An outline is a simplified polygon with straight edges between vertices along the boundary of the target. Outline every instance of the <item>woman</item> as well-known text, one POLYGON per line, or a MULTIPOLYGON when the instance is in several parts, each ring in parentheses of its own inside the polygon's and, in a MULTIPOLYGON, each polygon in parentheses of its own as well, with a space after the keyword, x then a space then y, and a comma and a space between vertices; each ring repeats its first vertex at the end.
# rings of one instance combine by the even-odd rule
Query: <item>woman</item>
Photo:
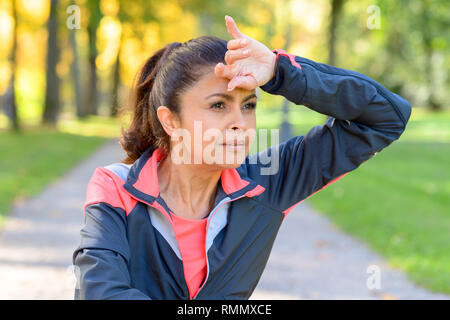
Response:
POLYGON ((406 100, 362 74, 318 63, 277 49, 272 51, 257 41, 241 33, 231 17, 226 16, 226 26, 233 39, 227 42, 216 37, 206 36, 193 39, 184 44, 173 43, 158 51, 146 61, 137 79, 133 118, 130 128, 124 132, 120 142, 128 156, 124 161, 96 169, 89 183, 84 207, 85 224, 81 231, 81 243, 72 256, 78 278, 75 299, 248 299, 253 292, 263 271, 280 225, 295 205, 342 177, 400 137, 410 116, 411 106, 406 100), (256 87, 272 94, 281 95, 292 102, 330 116, 324 125, 313 127, 306 135, 298 136, 248 157, 252 136, 245 133, 255 129, 256 87), (214 155, 216 161, 209 161, 205 154, 214 155), (203 138, 191 140, 197 134, 203 138))

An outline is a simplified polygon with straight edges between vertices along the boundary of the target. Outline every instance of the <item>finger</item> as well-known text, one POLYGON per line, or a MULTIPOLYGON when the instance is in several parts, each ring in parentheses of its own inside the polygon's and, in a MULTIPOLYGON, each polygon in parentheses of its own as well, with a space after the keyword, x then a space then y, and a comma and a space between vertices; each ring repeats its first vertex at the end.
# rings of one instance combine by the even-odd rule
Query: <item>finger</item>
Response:
POLYGON ((237 86, 238 87, 248 90, 253 90, 256 86, 255 80, 253 77, 249 76, 237 76, 230 80, 228 84, 228 86, 227 90, 230 91, 234 90, 237 86))
POLYGON ((246 39, 231 39, 233 40, 229 40, 227 44, 227 49, 230 50, 234 50, 239 49, 247 45, 248 44, 248 40, 246 39))
POLYGON ((225 78, 230 79, 232 79, 233 78, 235 74, 233 71, 233 66, 231 65, 225 65, 222 63, 218 63, 215 68, 215 72, 216 76, 225 78))
POLYGON ((244 48, 245 49, 233 50, 228 50, 225 55, 225 61, 228 65, 232 64, 237 60, 243 59, 249 57, 251 52, 250 49, 244 48))
POLYGON ((235 38, 242 38, 243 36, 243 35, 238 28, 233 18, 227 15, 225 17, 227 29, 230 35, 234 37, 235 38))

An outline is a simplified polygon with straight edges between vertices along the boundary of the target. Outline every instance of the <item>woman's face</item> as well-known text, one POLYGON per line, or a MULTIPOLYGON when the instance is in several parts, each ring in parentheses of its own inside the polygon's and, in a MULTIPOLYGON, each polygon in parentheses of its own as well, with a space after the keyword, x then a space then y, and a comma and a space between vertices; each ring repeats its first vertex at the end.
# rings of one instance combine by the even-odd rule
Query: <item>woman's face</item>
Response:
POLYGON ((227 91, 228 80, 218 76, 212 71, 205 74, 195 85, 182 94, 180 104, 181 110, 176 124, 177 130, 172 132, 171 153, 172 161, 188 161, 192 164, 208 164, 222 169, 238 167, 248 154, 255 135, 256 120, 255 111, 257 100, 256 91, 237 88, 231 91, 227 91), (182 141, 179 145, 178 141, 182 141))

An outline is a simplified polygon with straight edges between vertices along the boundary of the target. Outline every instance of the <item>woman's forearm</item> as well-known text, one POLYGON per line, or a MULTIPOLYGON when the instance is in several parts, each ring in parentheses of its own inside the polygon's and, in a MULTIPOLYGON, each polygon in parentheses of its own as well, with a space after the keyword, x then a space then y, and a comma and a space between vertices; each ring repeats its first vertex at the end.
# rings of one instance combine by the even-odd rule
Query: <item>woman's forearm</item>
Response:
POLYGON ((380 130, 385 130, 390 136, 394 135, 398 138, 405 128, 411 113, 411 107, 408 101, 400 96, 388 90, 372 79, 360 73, 323 64, 304 58, 287 53, 278 49, 273 52, 277 54, 277 73, 274 78, 260 88, 270 93, 283 96, 295 104, 302 104, 313 110, 340 120, 348 120, 375 127, 380 130))
POLYGON ((301 104, 330 117, 325 124, 311 128, 306 134, 295 137, 252 156, 248 163, 257 164, 248 167, 249 175, 268 190, 265 194, 265 199, 272 207, 277 208, 287 214, 294 206, 313 194, 341 178, 399 138, 404 130, 411 113, 411 107, 408 101, 396 94, 389 91, 373 80, 359 73, 322 64, 281 51, 273 50, 277 55, 276 76, 260 88, 271 94, 281 95, 295 104, 301 104), (268 166, 262 163, 262 159, 275 159, 275 170, 270 170, 271 174, 262 174, 262 167, 268 166))

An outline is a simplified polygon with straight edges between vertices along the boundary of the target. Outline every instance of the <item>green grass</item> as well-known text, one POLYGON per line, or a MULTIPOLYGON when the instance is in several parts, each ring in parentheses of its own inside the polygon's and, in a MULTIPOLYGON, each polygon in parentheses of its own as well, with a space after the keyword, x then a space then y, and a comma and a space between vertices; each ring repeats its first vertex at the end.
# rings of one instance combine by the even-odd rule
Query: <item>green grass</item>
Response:
POLYGON ((4 217, 10 210, 15 201, 38 194, 45 186, 61 176, 81 160, 91 153, 110 137, 115 135, 118 131, 114 120, 104 120, 99 117, 91 117, 84 121, 62 121, 58 130, 47 128, 26 128, 20 133, 12 133, 4 130, 0 132, 0 226, 4 217), (98 127, 105 129, 99 131, 98 127))
MULTIPOLYGON (((430 114, 414 108, 412 116, 403 135, 396 141, 340 180, 312 196, 307 201, 317 210, 328 216, 338 228, 364 241, 374 250, 385 257, 392 266, 406 272, 411 280, 433 291, 450 293, 450 113, 430 114)), ((313 126, 324 123, 324 118, 317 118, 305 107, 293 106, 290 115, 291 122, 295 125, 295 135, 304 134, 313 126)), ((268 110, 260 110, 262 117, 257 117, 260 127, 271 126, 281 118, 268 110)))
POLYGON ((450 293, 450 174, 448 167, 450 160, 450 143, 416 142, 404 142, 398 141, 382 151, 376 156, 342 179, 308 199, 316 209, 327 214, 343 230, 367 242, 370 246, 388 259, 392 266, 407 271, 411 279, 432 290, 450 293))

